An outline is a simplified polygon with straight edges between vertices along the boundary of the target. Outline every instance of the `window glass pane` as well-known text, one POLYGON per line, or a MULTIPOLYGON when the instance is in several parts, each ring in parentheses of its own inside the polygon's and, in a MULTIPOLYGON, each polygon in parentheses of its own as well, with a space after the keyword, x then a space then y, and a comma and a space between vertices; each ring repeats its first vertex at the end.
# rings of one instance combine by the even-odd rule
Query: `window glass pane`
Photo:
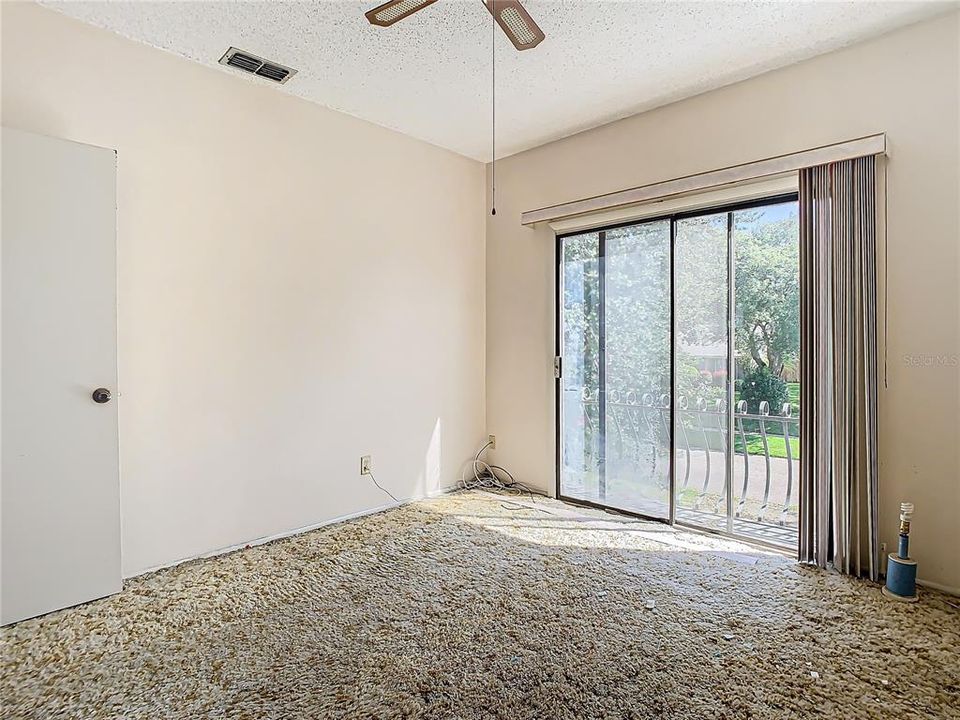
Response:
POLYGON ((663 518, 669 517, 670 393, 670 222, 663 220, 610 230, 605 233, 605 354, 606 372, 605 395, 605 466, 607 503, 615 507, 663 518))
POLYGON ((561 352, 563 360, 560 401, 561 445, 560 491, 564 496, 598 502, 602 501, 599 479, 600 454, 599 389, 599 320, 600 298, 599 273, 599 237, 597 233, 586 233, 561 240, 560 274, 561 352))
POLYGON ((735 257, 735 303, 736 417, 734 486, 734 512, 743 531, 754 531, 753 524, 774 526, 763 539, 795 546, 798 520, 797 489, 800 450, 799 439, 799 356, 800 346, 799 233, 798 204, 794 201, 733 212, 733 234, 735 257))
POLYGON ((676 496, 678 520, 720 530, 727 530, 726 466, 728 377, 728 264, 727 212, 679 220, 676 224, 675 258, 676 366, 676 496))

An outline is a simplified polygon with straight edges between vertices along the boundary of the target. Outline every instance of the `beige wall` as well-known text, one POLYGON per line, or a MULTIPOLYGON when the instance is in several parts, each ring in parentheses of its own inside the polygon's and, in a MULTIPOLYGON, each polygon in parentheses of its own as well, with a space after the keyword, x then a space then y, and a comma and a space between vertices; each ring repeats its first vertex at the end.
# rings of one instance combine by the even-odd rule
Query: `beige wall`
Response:
POLYGON ((960 189, 958 14, 953 14, 859 45, 583 133, 506 159, 497 165, 498 215, 487 218, 487 414, 489 431, 499 436, 495 459, 531 485, 552 492, 555 484, 554 387, 551 364, 554 351, 554 243, 550 228, 521 228, 518 215, 523 211, 885 131, 889 142, 888 192, 889 290, 887 385, 880 388, 881 541, 895 543, 898 502, 909 499, 917 504, 912 548, 922 579, 960 590, 960 309, 960 244, 958 220, 960 189))
POLYGON ((38 6, 2 3, 2 124, 118 150, 120 403, 124 574, 383 505, 388 499, 357 473, 360 454, 372 454, 378 481, 403 498, 455 483, 461 466, 484 436, 484 284, 483 165, 449 152, 291 97, 251 80, 208 68, 85 25, 38 6))

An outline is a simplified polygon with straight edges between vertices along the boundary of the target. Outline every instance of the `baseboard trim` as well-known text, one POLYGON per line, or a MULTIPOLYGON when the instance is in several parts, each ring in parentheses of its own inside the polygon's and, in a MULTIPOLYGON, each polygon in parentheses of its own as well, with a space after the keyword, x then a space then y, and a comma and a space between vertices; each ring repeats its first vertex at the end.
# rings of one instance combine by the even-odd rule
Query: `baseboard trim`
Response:
POLYGON ((206 559, 269 543, 278 540, 292 537, 321 528, 397 508, 410 503, 441 496, 459 490, 459 486, 455 484, 405 499, 399 502, 394 502, 322 521, 317 523, 262 537, 196 555, 186 557, 167 563, 155 566, 149 568, 124 577, 123 582, 197 560, 206 559))
MULTIPOLYGON (((313 524, 210 551, 202 554, 185 557, 165 564, 154 566, 123 578, 124 582, 192 561, 220 556, 250 547, 254 547, 282 539, 292 537, 328 526, 379 513, 411 503, 444 495, 460 489, 458 484, 445 487, 408 498, 400 502, 394 502, 333 518, 313 524)), ((960 588, 950 586, 918 578, 916 584, 954 596, 960 597, 960 588)), ((522 500, 510 499, 518 504, 526 504, 522 500)), ((551 497, 545 493, 535 491, 534 494, 551 497)), ((683 527, 679 529, 686 530, 690 528, 683 527)))
POLYGON ((919 585, 939 591, 954 596, 960 596, 960 588, 948 586, 944 584, 934 582, 918 578, 916 582, 919 585))

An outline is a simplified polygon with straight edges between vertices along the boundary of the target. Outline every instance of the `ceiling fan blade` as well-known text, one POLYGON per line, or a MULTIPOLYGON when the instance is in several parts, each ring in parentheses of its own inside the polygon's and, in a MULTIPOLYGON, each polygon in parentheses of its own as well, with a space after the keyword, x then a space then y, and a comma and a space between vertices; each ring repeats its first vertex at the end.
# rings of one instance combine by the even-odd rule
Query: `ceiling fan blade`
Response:
POLYGON ((517 49, 522 51, 534 48, 546 38, 543 32, 518 0, 482 0, 501 28, 517 49))
POLYGON ((365 15, 371 24, 383 27, 387 27, 437 1, 438 0, 389 0, 381 5, 365 13, 365 15))

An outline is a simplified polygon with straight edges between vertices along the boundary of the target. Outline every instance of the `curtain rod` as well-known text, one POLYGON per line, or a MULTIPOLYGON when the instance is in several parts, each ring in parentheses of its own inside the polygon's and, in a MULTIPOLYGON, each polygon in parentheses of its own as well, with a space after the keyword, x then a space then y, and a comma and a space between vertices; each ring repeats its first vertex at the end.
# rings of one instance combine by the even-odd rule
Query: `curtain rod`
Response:
POLYGON ((530 225, 540 222, 548 222, 583 214, 606 210, 688 192, 693 192, 715 187, 797 170, 803 168, 852 158, 886 153, 886 142, 885 133, 878 133, 855 139, 679 178, 524 212, 521 215, 521 225, 530 225))

